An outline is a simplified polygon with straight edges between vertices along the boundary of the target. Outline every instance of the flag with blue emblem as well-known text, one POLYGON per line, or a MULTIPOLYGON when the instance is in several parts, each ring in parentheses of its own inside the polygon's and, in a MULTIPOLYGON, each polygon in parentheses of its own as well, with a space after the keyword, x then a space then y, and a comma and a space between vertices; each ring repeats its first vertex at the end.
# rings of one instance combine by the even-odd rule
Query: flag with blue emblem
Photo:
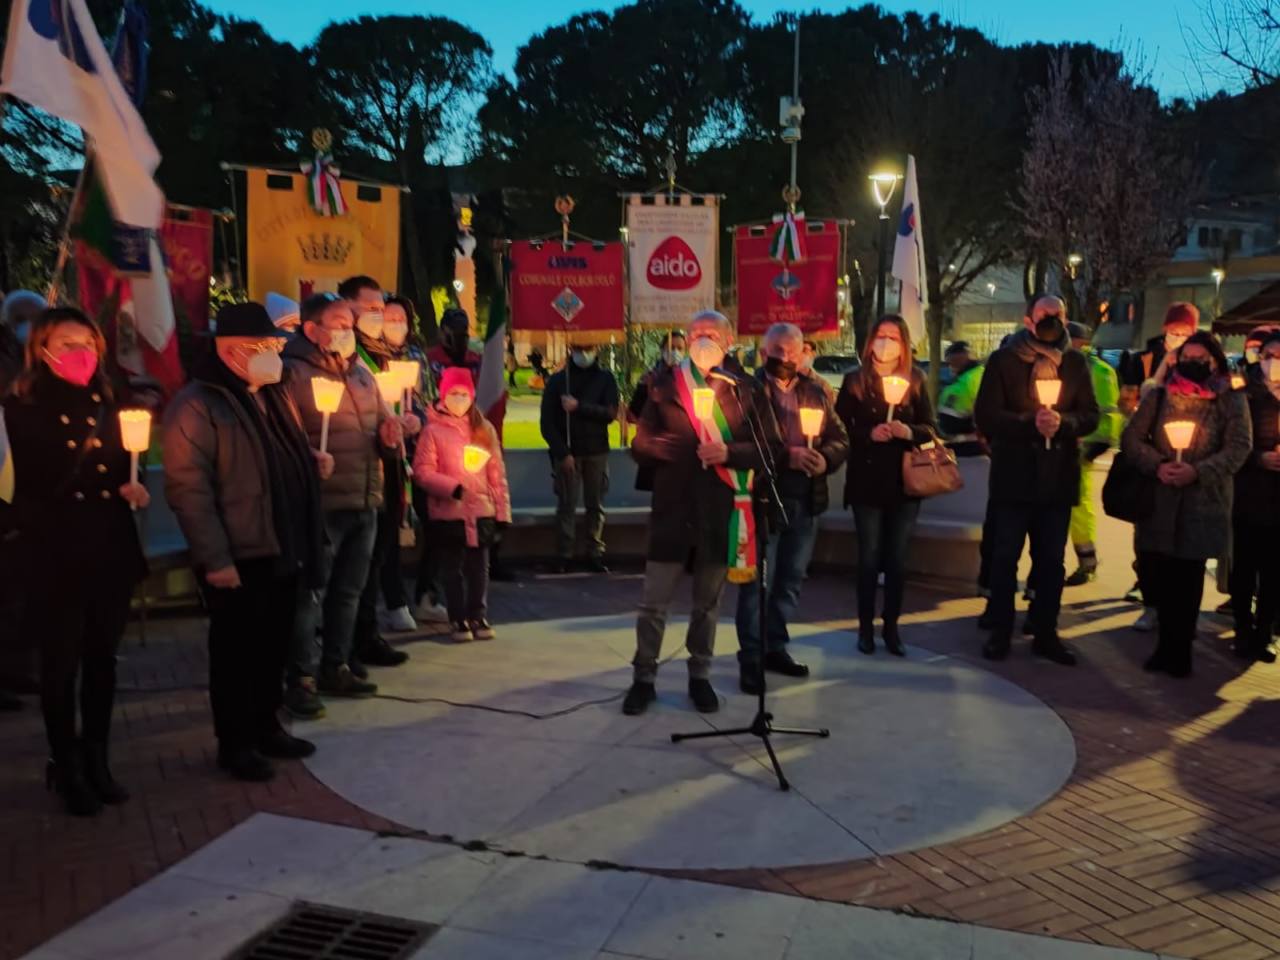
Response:
POLYGON ((913 343, 923 343, 925 336, 925 316, 928 306, 927 270, 925 261, 921 211, 915 159, 908 154, 901 215, 895 243, 892 274, 901 284, 899 313, 906 321, 913 343))
POLYGON ((124 86, 82 0, 13 0, 0 80, 0 90, 81 128, 95 153, 115 219, 129 225, 154 229, 161 225, 165 200, 152 178, 161 158, 139 112, 124 86))

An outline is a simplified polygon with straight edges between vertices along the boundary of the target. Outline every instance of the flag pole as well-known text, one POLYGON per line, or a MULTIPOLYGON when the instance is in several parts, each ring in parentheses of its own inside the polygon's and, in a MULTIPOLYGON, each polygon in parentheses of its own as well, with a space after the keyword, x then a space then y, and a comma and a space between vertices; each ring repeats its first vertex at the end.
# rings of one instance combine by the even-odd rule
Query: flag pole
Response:
POLYGON ((46 301, 49 306, 54 306, 58 290, 62 286, 61 277, 70 259, 70 232, 77 205, 82 192, 93 154, 91 145, 86 139, 84 163, 78 175, 63 223, 57 257, 46 295, 46 301))

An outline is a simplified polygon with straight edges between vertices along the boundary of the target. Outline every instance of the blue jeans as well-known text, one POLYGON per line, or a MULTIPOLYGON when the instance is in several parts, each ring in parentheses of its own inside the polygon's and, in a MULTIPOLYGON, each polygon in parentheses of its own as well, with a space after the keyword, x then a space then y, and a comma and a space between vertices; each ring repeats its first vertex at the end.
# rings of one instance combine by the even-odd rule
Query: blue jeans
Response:
POLYGON ((905 589, 905 569, 909 544, 920 509, 920 500, 908 500, 894 506, 884 507, 854 504, 853 509, 858 547, 857 588, 860 631, 867 632, 873 629, 879 573, 884 572, 884 597, 882 617, 886 625, 896 624, 901 614, 905 589))
MULTIPOLYGON (((812 556, 817 536, 817 522, 806 501, 788 498, 783 500, 788 520, 772 535, 767 552, 767 565, 769 573, 766 620, 769 653, 783 651, 789 642, 788 621, 796 609, 805 574, 812 556)), ((760 584, 758 580, 739 586, 736 616, 736 626, 740 648, 739 663, 753 663, 760 657, 762 644, 759 634, 759 604, 760 584)))
POLYGON ((289 677, 316 676, 317 665, 333 669, 350 661, 361 595, 369 578, 377 529, 377 511, 369 510, 331 510, 323 515, 327 538, 322 559, 322 579, 325 585, 318 594, 300 581, 297 616, 289 677), (322 645, 317 643, 317 629, 322 633, 322 645), (323 610, 323 625, 318 624, 323 610))
POLYGON ((1056 633, 1065 573, 1064 554, 1067 542, 1071 511, 1071 505, 1046 505, 1015 503, 990 503, 989 511, 991 615, 993 637, 1008 639, 1013 634, 1018 561, 1029 536, 1034 593, 1028 617, 1038 630, 1050 635, 1056 633))

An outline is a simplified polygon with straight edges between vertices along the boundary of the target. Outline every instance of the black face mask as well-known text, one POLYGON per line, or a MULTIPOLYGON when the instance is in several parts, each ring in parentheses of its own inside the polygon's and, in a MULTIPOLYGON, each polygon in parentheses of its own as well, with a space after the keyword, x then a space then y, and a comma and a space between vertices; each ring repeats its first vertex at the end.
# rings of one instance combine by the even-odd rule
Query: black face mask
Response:
POLYGON ((784 382, 792 380, 797 375, 797 363, 785 361, 780 358, 771 356, 766 359, 765 369, 769 376, 784 382))
POLYGON ((1049 314, 1040 318, 1036 323, 1035 334, 1038 340, 1047 343, 1053 343, 1058 341, 1062 338, 1063 327, 1061 317, 1056 314, 1049 314))
POLYGON ((1199 360, 1184 360, 1178 362, 1175 369, 1180 376, 1196 384, 1203 384, 1213 375, 1210 365, 1207 361, 1199 360))

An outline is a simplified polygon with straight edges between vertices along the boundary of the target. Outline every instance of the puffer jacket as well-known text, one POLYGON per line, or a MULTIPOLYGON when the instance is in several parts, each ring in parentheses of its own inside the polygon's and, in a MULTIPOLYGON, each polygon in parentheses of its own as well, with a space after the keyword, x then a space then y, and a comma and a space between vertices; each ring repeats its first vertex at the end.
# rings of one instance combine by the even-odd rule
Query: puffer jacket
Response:
POLYGON ((1253 448, 1247 461, 1235 478, 1235 494, 1234 511, 1237 521, 1274 531, 1280 527, 1280 472, 1270 470, 1263 466, 1260 458, 1262 454, 1280 449, 1280 402, 1264 383, 1250 382, 1245 391, 1251 415, 1253 434, 1253 448))
POLYGON ((344 360, 334 354, 323 351, 303 335, 290 340, 284 350, 285 382, 299 411, 312 448, 319 449, 323 417, 316 409, 311 384, 313 376, 344 380, 346 388, 338 411, 330 417, 327 451, 335 459, 333 476, 321 483, 322 511, 379 509, 383 502, 383 469, 378 427, 389 414, 372 374, 358 359, 344 360))
POLYGON ((1154 508, 1149 518, 1136 524, 1136 546, 1139 551, 1158 553, 1193 561, 1224 555, 1228 550, 1235 474, 1248 459, 1252 448, 1252 430, 1244 395, 1222 384, 1215 400, 1174 394, 1160 387, 1148 392, 1123 434, 1121 444, 1124 454, 1142 472, 1153 477, 1161 464, 1176 459, 1163 425, 1172 421, 1192 421, 1197 424, 1191 447, 1183 453, 1183 460, 1197 468, 1197 481, 1183 488, 1157 482, 1154 486, 1154 508))
POLYGON ((429 514, 432 521, 463 521, 467 546, 479 546, 476 521, 482 518, 492 518, 503 523, 511 522, 510 497, 504 462, 496 431, 487 420, 482 421, 492 455, 483 470, 473 473, 464 468, 464 449, 473 442, 470 420, 435 408, 428 412, 427 426, 419 438, 413 464, 413 480, 428 493, 429 514), (462 498, 455 498, 454 493, 461 486, 462 498))

